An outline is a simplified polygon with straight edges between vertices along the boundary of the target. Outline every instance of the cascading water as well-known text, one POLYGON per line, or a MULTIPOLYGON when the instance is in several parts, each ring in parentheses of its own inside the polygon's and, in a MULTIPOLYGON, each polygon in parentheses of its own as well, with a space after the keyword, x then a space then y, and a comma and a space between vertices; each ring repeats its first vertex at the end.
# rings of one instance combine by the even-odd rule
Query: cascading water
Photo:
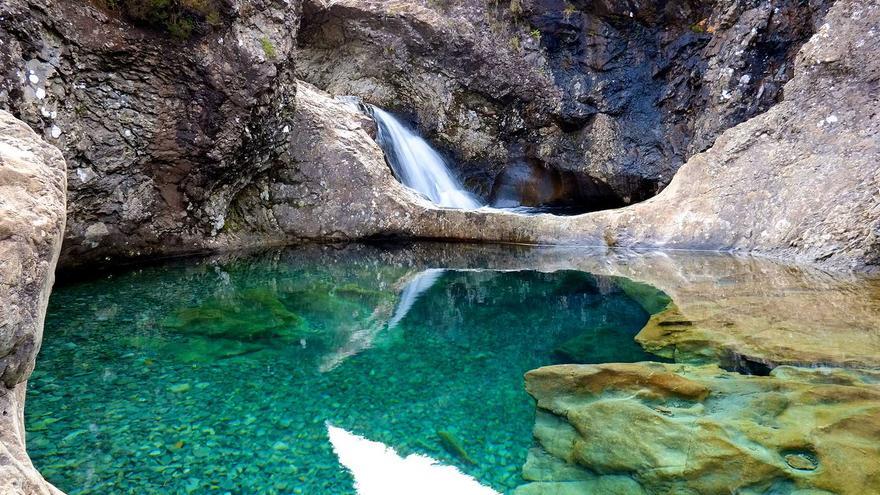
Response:
POLYGON ((474 196, 463 188, 449 170, 445 161, 427 142, 388 113, 371 105, 372 114, 378 126, 378 142, 384 151, 395 174, 403 184, 421 193, 433 202, 441 206, 462 209, 476 209, 482 206, 474 196))

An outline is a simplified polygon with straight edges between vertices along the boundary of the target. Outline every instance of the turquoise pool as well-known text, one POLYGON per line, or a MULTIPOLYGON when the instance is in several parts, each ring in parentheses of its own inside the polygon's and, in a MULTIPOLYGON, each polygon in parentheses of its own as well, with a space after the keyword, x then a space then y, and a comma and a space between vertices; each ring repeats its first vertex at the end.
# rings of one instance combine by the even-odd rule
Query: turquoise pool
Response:
POLYGON ((651 359, 632 339, 649 317, 646 294, 661 306, 666 296, 650 287, 623 279, 574 271, 480 270, 478 257, 465 269, 449 269, 441 263, 416 262, 394 249, 361 246, 292 249, 225 257, 181 260, 59 285, 53 293, 47 317, 44 344, 29 386, 27 409, 28 445, 34 462, 47 479, 70 494, 107 493, 355 494, 351 472, 341 465, 328 438, 328 424, 389 447, 401 456, 418 453, 455 467, 488 488, 504 493, 523 483, 520 474, 531 440, 535 404, 523 389, 522 373, 538 366, 562 362, 641 361, 651 359))

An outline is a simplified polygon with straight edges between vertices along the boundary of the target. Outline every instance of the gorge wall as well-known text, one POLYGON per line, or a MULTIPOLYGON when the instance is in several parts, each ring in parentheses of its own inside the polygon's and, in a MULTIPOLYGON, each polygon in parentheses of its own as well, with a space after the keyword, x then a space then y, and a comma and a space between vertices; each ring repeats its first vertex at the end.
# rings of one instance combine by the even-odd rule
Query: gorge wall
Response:
POLYGON ((876 270, 880 263, 880 64, 877 54, 880 1, 840 0, 833 2, 738 2, 723 5, 651 3, 632 11, 629 4, 572 2, 434 2, 234 0, 212 3, 217 10, 196 19, 186 37, 176 38, 158 26, 143 25, 89 1, 9 0, 0 4, 0 109, 0 156, 0 370, 3 416, 0 422, 0 488, 11 493, 54 493, 31 466, 24 451, 22 413, 25 384, 41 339, 42 320, 58 253, 62 266, 96 265, 160 255, 317 239, 344 240, 393 237, 749 251, 836 269, 876 270), (375 140, 375 123, 334 95, 349 94, 410 114, 421 130, 459 159, 461 176, 490 200, 496 178, 510 178, 519 167, 542 172, 569 186, 558 199, 613 207, 644 200, 634 206, 570 217, 440 209, 395 181, 375 140))
POLYGON ((15 0, 0 5, 3 79, 0 83, 0 103, 61 149, 70 166, 68 226, 60 264, 70 266, 185 252, 288 242, 309 238, 341 240, 376 237, 421 237, 523 242, 750 250, 852 268, 875 264, 877 223, 874 163, 876 156, 876 66, 871 51, 876 2, 825 3, 743 2, 722 5, 650 3, 634 11, 620 3, 458 2, 207 2, 217 10, 196 20, 186 39, 86 1, 15 0), (532 182, 553 184, 531 201, 585 202, 596 209, 648 199, 689 159, 682 172, 656 201, 624 210, 567 218, 453 211, 435 208, 395 182, 374 139, 376 125, 332 96, 347 93, 412 116, 418 128, 456 158, 463 179, 490 201, 500 186, 543 191, 532 182))
POLYGON ((296 4, 280 0, 205 3, 216 6, 214 25, 198 26, 185 40, 175 38, 166 29, 131 22, 118 12, 100 8, 97 2, 80 1, 12 0, 0 4, 0 72, 0 105, 39 131, 46 140, 62 149, 69 166, 69 213, 61 263, 86 262, 113 256, 135 257, 212 246, 212 235, 223 227, 229 202, 252 178, 273 165, 287 146, 285 126, 294 108, 295 88, 291 65, 298 17, 296 4))
POLYGON ((416 2, 311 0, 304 3, 296 75, 334 94, 352 94, 378 105, 413 115, 424 134, 453 152, 469 185, 494 200, 496 178, 508 178, 518 165, 544 171, 570 187, 552 194, 525 198, 534 203, 543 200, 588 204, 593 210, 646 200, 668 184, 676 170, 692 155, 708 148, 721 132, 769 108, 780 99, 782 86, 792 75, 797 48, 819 27, 828 2, 767 1, 646 3, 638 4, 612 0, 598 2, 547 0, 416 2))

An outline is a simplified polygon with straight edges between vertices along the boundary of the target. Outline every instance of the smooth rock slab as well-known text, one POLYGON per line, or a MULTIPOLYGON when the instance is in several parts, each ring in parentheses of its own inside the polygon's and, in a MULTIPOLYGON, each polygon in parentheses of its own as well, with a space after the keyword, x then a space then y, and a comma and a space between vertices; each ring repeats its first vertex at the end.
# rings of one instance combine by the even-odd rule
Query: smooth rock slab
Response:
POLYGON ((65 163, 59 151, 39 138, 29 127, 4 111, 0 111, 0 410, 0 493, 7 495, 60 493, 39 475, 25 452, 23 411, 26 381, 33 369, 35 358, 41 343, 46 306, 52 285, 64 228, 66 189, 65 163))
POLYGON ((658 494, 756 493, 811 493, 864 494, 880 488, 880 383, 876 372, 845 371, 838 369, 779 367, 766 377, 733 374, 712 366, 670 365, 655 363, 566 365, 545 367, 526 373, 526 387, 539 405, 534 432, 536 444, 523 475, 534 482, 517 490, 518 495, 577 493, 575 485, 585 493, 608 483, 619 483, 620 490, 608 493, 658 494))

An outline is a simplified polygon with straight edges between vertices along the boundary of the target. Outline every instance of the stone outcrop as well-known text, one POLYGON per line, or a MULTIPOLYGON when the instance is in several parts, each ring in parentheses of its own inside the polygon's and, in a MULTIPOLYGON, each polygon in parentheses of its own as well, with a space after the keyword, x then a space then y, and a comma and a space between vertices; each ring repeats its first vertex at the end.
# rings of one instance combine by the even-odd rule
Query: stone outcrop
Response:
POLYGON ((711 250, 750 251, 836 269, 876 269, 880 261, 880 177, 876 164, 880 156, 880 125, 873 110, 880 105, 880 63, 873 48, 878 35, 874 27, 880 17, 878 1, 837 1, 827 14, 822 28, 798 52, 793 79, 786 84, 784 99, 768 111, 724 132, 709 149, 692 157, 678 172, 669 186, 657 197, 630 207, 565 218, 546 215, 534 217, 476 212, 444 212, 442 222, 433 221, 440 215, 429 211, 405 229, 407 235, 432 238, 452 238, 524 242, 711 250))
POLYGON ((60 493, 43 479, 34 468, 25 452, 24 405, 26 382, 32 370, 42 337, 44 317, 64 230, 66 187, 65 163, 60 151, 43 141, 29 127, 0 110, 0 410, 0 492, 11 495, 50 494, 60 493))
POLYGON ((401 231, 411 224, 416 211, 440 211, 429 202, 395 180, 384 160, 384 155, 374 140, 375 124, 350 103, 338 100, 306 83, 298 82, 297 108, 290 126, 288 150, 284 163, 260 176, 237 196, 223 232, 228 237, 245 236, 277 237, 289 241, 295 239, 343 239, 361 238, 401 231))
POLYGON ((219 247, 213 236, 223 226, 229 202, 256 175, 272 166, 285 149, 295 90, 291 64, 299 11, 297 2, 278 0, 212 2, 219 6, 211 29, 191 33, 188 39, 177 39, 156 27, 132 24, 117 11, 100 9, 91 1, 10 0, 0 3, 0 109, 4 107, 39 131, 46 140, 60 148, 69 164, 69 212, 62 264, 86 263, 110 257, 133 257, 219 247))
MULTIPOLYGON (((711 148, 692 157, 660 195, 631 207, 570 217, 547 215, 527 216, 488 210, 474 212, 438 209, 424 201, 414 200, 412 193, 389 182, 387 169, 366 136, 371 130, 355 114, 327 104, 307 105, 308 111, 322 116, 320 125, 311 125, 311 133, 326 141, 346 140, 337 147, 348 154, 346 159, 326 159, 300 143, 290 149, 314 157, 294 165, 302 170, 334 170, 333 176, 310 172, 315 207, 287 209, 289 219, 296 210, 302 219, 319 210, 320 230, 296 222, 279 225, 282 235, 346 239, 369 237, 408 237, 624 247, 748 251, 839 269, 875 269, 880 261, 880 194, 880 177, 875 166, 880 154, 880 125, 872 112, 878 105, 880 67, 869 42, 878 36, 872 28, 880 15, 877 2, 844 1, 835 3, 824 19, 828 22, 803 46, 797 57, 793 79, 785 85, 785 98, 772 109, 722 133, 711 148), (364 181, 358 184, 341 177, 357 177, 364 181), (343 134, 333 129, 348 128, 343 134)), ((316 89, 303 95, 303 99, 330 99, 316 89)), ((260 204, 251 202, 250 211, 260 211, 260 204)), ((289 180, 279 176, 277 184, 289 180)))
POLYGON ((880 3, 873 1, 835 2, 818 33, 799 51, 794 78, 786 84, 784 100, 768 111, 722 134, 711 148, 688 161, 661 196, 631 208, 584 219, 602 223, 605 240, 612 245, 659 245, 684 248, 748 250, 841 268, 880 265, 880 175, 876 166, 880 153, 880 125, 875 110, 880 104, 880 65, 874 48, 878 35, 875 27, 880 15, 880 3))
POLYGON ((423 238, 608 246, 751 251, 844 269, 870 269, 878 265, 878 123, 871 110, 878 105, 878 63, 872 49, 878 12, 877 1, 843 0, 825 8, 736 3, 723 13, 684 4, 678 13, 651 8, 619 16, 621 5, 574 5, 574 11, 536 1, 522 3, 523 11, 462 1, 444 8, 409 2, 333 2, 228 4, 217 27, 184 41, 132 24, 85 1, 14 0, 1 5, 4 76, 0 102, 59 146, 71 165, 69 223, 61 263, 67 266, 175 253, 289 242, 302 239, 423 238), (499 171, 492 163, 511 163, 499 187, 532 191, 535 197, 569 197, 587 190, 597 199, 606 186, 633 200, 630 167, 642 178, 670 174, 681 160, 695 152, 660 196, 627 208, 565 218, 548 215, 529 216, 493 211, 465 212, 436 208, 394 181, 373 136, 374 124, 318 87, 341 93, 370 94, 376 103, 413 109, 428 132, 491 175, 499 171), (636 126, 611 140, 596 128, 612 117, 674 131, 655 137, 679 151, 647 153, 652 134, 636 126), (578 84, 592 91, 585 96, 559 92, 578 74, 559 70, 556 60, 572 50, 579 68, 603 74, 578 84), (647 90, 627 67, 662 59, 640 58, 641 51, 658 45, 670 49, 647 90), (583 182, 550 162, 606 170, 583 182), (563 141, 575 135, 620 154, 573 148, 563 141), (779 85, 790 75, 782 100, 769 110, 718 134, 780 99, 779 85), (537 144, 517 163, 514 141, 537 144), (564 122, 579 112, 588 114, 578 131, 564 122), (645 104, 655 116, 645 121, 632 115, 645 104), (529 21, 537 27, 541 41, 521 31, 529 21), (670 96, 659 102, 641 96, 663 90, 670 96), (820 16, 825 24, 798 50, 820 16), (519 49, 501 42, 518 35, 519 49), (293 71, 320 86, 295 81, 293 71), (499 32, 483 36, 483 22, 499 32), (632 35, 637 47, 619 43, 632 35), (619 75, 628 84, 608 85, 619 75), (671 115, 668 127, 653 125, 671 115))
POLYGON ((537 445, 531 452, 523 473, 532 483, 519 488, 516 495, 579 493, 647 494, 760 493, 862 494, 880 485, 880 390, 877 373, 779 366, 767 377, 737 375, 711 366, 700 367, 651 363, 593 365, 561 365, 542 368, 526 373, 526 388, 537 401, 538 410, 534 432, 537 445))
POLYGON ((673 6, 660 2, 526 0, 500 1, 402 2, 387 0, 304 1, 303 26, 299 33, 298 76, 334 94, 354 94, 374 104, 413 115, 422 131, 455 155, 468 184, 494 200, 499 175, 510 181, 509 168, 536 170, 524 183, 548 174, 570 185, 565 197, 523 197, 529 202, 579 203, 596 210, 644 200, 666 185, 686 158, 709 147, 720 132, 767 109, 779 99, 783 83, 791 76, 795 52, 820 24, 828 2, 740 1, 729 3, 679 2, 673 6))

